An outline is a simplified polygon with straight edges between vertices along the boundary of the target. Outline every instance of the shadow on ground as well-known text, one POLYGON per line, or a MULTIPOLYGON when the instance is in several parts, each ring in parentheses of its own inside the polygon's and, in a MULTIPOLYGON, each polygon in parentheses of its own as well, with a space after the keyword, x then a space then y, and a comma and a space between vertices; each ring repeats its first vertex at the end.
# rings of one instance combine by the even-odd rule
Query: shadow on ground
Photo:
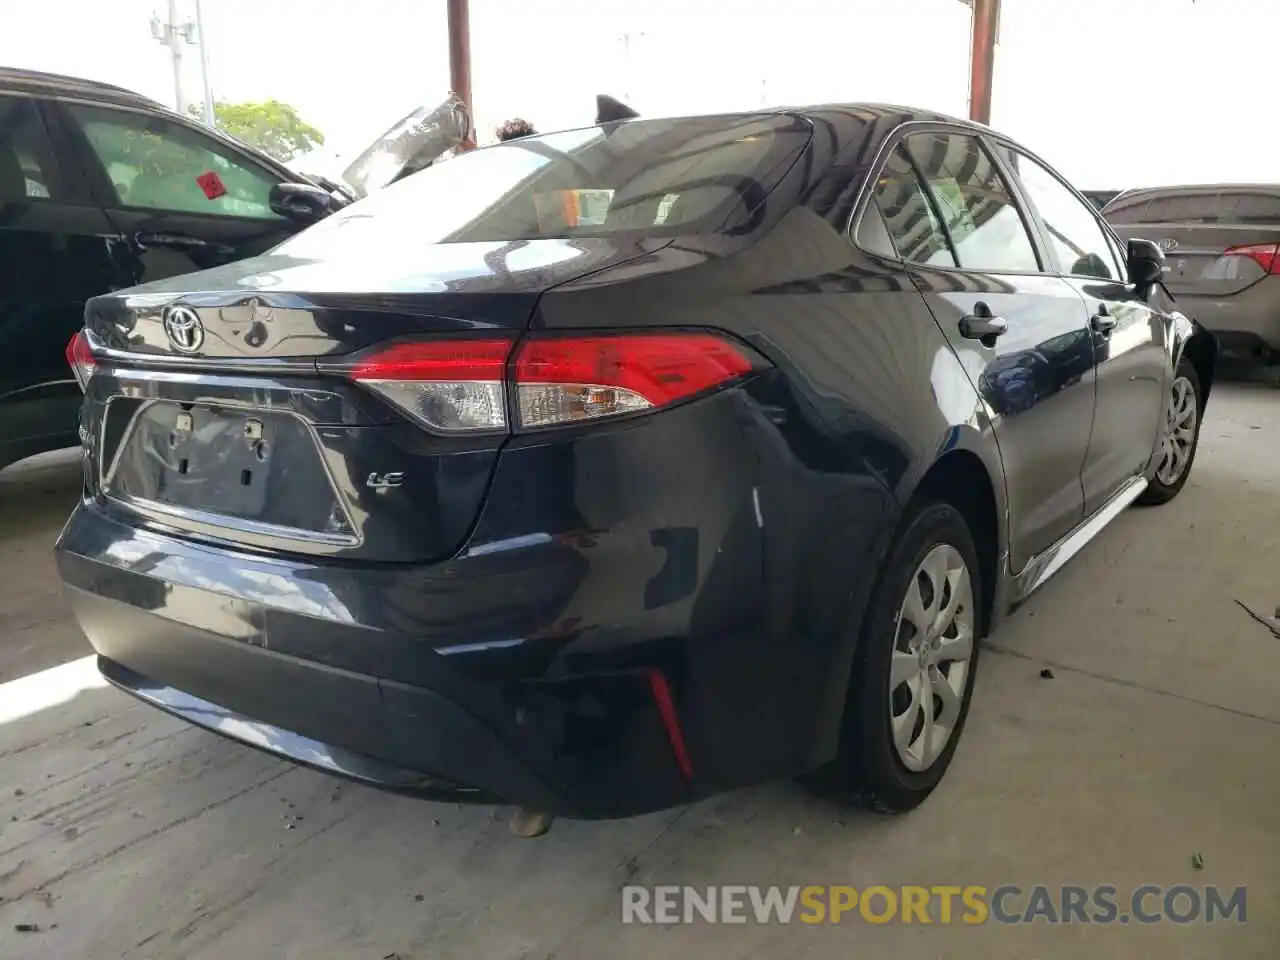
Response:
POLYGON ((60 529, 76 503, 82 483, 79 451, 70 449, 36 457, 0 471, 0 684, 88 654, 89 646, 68 616, 51 551, 60 529))

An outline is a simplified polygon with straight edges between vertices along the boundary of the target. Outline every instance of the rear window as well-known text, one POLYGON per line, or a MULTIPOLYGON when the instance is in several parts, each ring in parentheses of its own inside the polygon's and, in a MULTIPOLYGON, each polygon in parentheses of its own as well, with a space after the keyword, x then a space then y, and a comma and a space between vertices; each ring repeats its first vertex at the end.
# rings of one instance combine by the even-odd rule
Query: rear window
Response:
POLYGON ((1220 191, 1173 194, 1141 194, 1130 197, 1121 196, 1104 209, 1104 215, 1113 222, 1129 224, 1182 223, 1216 224, 1225 223, 1280 225, 1280 193, 1225 189, 1220 191))
POLYGON ((808 121, 790 116, 724 116, 671 120, 642 120, 523 138, 462 154, 404 179, 331 216, 277 248, 279 253, 303 256, 334 253, 335 245, 427 244, 609 236, 624 233, 651 235, 728 231, 747 226, 774 185, 807 144, 811 135, 808 121))

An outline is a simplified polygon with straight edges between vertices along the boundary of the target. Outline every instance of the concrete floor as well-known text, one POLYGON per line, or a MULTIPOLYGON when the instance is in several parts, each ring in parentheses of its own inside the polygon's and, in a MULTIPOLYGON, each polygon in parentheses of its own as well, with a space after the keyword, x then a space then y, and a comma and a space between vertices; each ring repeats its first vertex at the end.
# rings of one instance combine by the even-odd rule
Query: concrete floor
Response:
MULTIPOLYGON (((1280 921, 1280 642, 1235 605, 1238 598, 1269 612, 1280 599, 1280 391, 1232 383, 1214 396, 1192 482, 1174 505, 1128 512, 1017 614, 985 650, 969 727, 949 777, 927 805, 906 818, 890 819, 840 811, 780 782, 621 824, 560 822, 540 841, 516 841, 493 811, 398 799, 290 766, 155 713, 110 690, 91 687, 64 704, 0 723, 0 958, 449 958, 752 957, 1051 958, 1159 956, 1242 960, 1274 956, 1280 921), (1143 883, 1248 886, 1248 923, 1138 926, 873 926, 857 920, 840 926, 622 927, 618 887, 625 882, 653 884, 1113 884, 1125 891, 1143 883)), ((90 675, 78 664, 36 673, 87 653, 60 600, 48 552, 77 487, 74 461, 55 459, 0 475, 0 685, 0 717, 32 684, 90 675)))

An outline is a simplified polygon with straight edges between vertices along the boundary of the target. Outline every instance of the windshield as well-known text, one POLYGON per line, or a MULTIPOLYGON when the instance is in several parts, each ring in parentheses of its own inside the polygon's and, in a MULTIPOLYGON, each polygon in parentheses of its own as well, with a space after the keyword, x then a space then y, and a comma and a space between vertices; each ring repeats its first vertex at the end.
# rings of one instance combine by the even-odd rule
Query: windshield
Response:
POLYGON ((367 254, 373 246, 522 240, 634 234, 672 236, 683 232, 729 230, 750 222, 777 181, 808 143, 811 127, 801 118, 775 115, 632 121, 519 139, 466 153, 413 175, 329 217, 277 248, 279 253, 303 257, 331 255, 344 246, 367 254))

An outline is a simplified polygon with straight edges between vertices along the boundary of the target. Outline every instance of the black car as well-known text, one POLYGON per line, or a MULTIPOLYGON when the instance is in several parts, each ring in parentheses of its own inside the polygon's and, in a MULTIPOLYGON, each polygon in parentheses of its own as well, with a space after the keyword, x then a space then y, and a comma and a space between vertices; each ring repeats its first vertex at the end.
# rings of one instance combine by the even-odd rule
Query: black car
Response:
POLYGON ((514 140, 463 155, 335 213, 266 256, 93 299, 72 353, 83 387, 84 493, 56 548, 73 609, 111 682, 159 708, 261 749, 350 778, 430 797, 516 802, 529 810, 589 818, 633 815, 767 779, 803 774, 888 811, 913 808, 943 777, 965 724, 981 638, 1130 504, 1167 502, 1187 482, 1217 347, 1161 290, 1161 251, 1140 240, 1123 247, 1086 201, 1034 155, 989 129, 938 115, 870 104, 616 123, 514 140))
MULTIPOLYGON (((127 90, 86 80, 0 68, 0 467, 35 453, 75 445, 80 392, 67 367, 64 348, 83 323, 84 301, 103 292, 212 267, 264 252, 358 194, 367 187, 301 177, 265 155, 127 90)), ((382 149, 375 175, 385 176, 399 158, 382 149)), ((410 117, 431 116, 420 109, 410 117)))

